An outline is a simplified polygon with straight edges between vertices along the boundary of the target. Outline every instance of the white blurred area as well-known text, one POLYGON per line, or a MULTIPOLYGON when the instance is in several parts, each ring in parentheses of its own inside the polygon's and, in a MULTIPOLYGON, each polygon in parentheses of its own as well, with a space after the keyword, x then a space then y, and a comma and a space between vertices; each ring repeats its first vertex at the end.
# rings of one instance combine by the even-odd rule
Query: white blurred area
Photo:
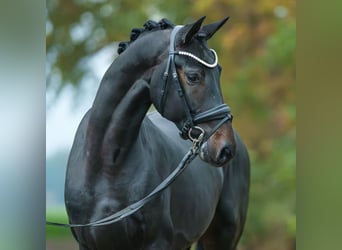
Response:
MULTIPOLYGON (((95 97, 98 86, 103 75, 114 59, 116 52, 116 44, 113 44, 102 49, 87 62, 89 70, 91 70, 95 78, 85 79, 82 84, 80 94, 75 93, 76 89, 71 86, 66 86, 52 104, 50 104, 46 111, 46 156, 47 158, 57 153, 66 149, 70 150, 77 127, 86 111, 90 108, 95 97), (76 96, 78 99, 74 100, 76 96)), ((47 90, 47 100, 50 95, 55 95, 47 90)))

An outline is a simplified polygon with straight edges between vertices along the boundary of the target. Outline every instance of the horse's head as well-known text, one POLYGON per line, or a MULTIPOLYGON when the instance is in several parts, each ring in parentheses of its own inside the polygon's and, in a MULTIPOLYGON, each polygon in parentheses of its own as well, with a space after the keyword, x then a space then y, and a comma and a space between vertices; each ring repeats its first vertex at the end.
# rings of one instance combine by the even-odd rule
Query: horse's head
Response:
POLYGON ((181 131, 181 136, 185 139, 197 139, 203 131, 205 140, 201 147, 200 158, 205 161, 220 166, 229 161, 234 156, 235 150, 235 144, 234 133, 232 127, 232 117, 228 106, 224 104, 220 86, 220 79, 221 67, 217 62, 217 56, 214 50, 208 48, 207 41, 229 18, 226 18, 221 21, 201 27, 204 17, 193 23, 183 26, 177 26, 171 31, 170 38, 170 47, 169 52, 153 73, 151 80, 151 98, 154 105, 161 114, 166 118, 174 122, 181 131))

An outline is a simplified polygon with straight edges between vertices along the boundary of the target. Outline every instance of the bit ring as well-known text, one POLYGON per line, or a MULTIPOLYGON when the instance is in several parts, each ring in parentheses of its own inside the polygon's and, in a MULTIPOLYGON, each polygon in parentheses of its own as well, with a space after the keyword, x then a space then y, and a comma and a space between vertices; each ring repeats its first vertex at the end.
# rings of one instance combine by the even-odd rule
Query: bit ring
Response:
POLYGON ((191 127, 188 132, 188 136, 191 141, 194 142, 198 142, 203 140, 205 132, 202 128, 198 126, 193 126, 195 127, 191 127), (196 138, 193 137, 191 133, 195 130, 199 130, 200 131, 200 135, 196 138))

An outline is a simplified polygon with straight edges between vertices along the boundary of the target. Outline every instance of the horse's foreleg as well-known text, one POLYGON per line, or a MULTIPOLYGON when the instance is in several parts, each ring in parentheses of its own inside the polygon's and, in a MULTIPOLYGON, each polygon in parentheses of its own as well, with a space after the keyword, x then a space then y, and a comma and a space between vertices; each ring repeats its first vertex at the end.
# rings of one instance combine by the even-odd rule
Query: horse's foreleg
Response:
POLYGON ((225 181, 223 186, 219 203, 216 209, 216 213, 212 222, 206 233, 202 237, 200 240, 203 248, 198 248, 198 250, 204 249, 205 250, 235 250, 242 233, 246 219, 249 195, 249 170, 250 172, 249 159, 247 153, 239 138, 237 136, 238 148, 235 158, 233 160, 231 165, 227 166, 225 174, 225 181))

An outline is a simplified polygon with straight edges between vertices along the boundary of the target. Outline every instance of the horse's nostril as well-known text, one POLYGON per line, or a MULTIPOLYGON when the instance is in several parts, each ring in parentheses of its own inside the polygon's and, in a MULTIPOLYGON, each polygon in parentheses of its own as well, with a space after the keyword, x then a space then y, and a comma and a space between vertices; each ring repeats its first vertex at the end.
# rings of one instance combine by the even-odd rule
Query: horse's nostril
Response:
POLYGON ((232 158, 233 158, 234 154, 232 148, 233 147, 226 145, 228 146, 223 147, 217 159, 217 160, 219 164, 223 164, 225 163, 232 158))

